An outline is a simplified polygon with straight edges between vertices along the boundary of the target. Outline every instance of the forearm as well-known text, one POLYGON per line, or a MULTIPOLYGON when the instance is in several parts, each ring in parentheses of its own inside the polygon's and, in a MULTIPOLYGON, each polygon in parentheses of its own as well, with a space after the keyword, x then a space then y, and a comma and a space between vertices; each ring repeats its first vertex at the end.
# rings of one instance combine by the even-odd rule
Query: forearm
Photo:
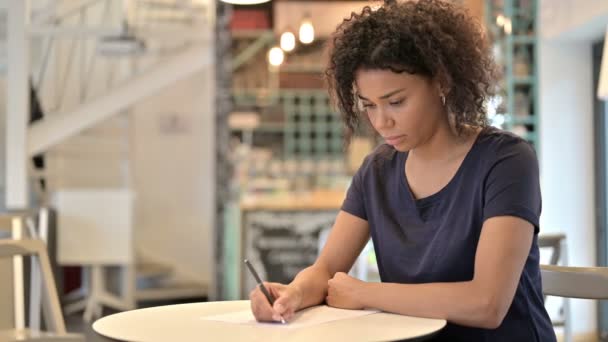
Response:
POLYGON ((323 303, 327 294, 327 283, 331 276, 328 271, 317 265, 313 265, 303 270, 302 270, 290 284, 290 285, 298 288, 302 297, 302 301, 298 310, 323 303))
POLYGON ((457 324, 481 328, 495 328, 501 323, 505 313, 498 309, 501 304, 496 302, 496 298, 472 281, 467 282, 414 284, 376 283, 364 283, 361 289, 361 295, 363 306, 400 314, 413 316, 444 319, 457 324))

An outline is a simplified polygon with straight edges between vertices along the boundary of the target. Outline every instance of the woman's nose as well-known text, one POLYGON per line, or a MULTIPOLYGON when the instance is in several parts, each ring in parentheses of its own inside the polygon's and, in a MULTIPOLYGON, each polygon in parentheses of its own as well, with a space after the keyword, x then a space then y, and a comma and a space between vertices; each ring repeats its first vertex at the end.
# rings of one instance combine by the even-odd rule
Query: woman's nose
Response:
POLYGON ((395 123, 393 119, 390 115, 387 114, 387 111, 379 108, 377 114, 374 126, 378 129, 387 128, 391 128, 395 123))

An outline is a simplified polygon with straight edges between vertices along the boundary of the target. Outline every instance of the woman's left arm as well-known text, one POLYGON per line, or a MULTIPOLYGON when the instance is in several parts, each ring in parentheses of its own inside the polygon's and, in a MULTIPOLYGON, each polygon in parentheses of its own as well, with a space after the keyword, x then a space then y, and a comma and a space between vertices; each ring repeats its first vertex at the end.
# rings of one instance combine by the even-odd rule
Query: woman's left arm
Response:
POLYGON ((329 282, 327 302, 331 306, 343 308, 374 308, 384 311, 413 316, 445 319, 456 324, 489 329, 497 328, 502 322, 511 305, 527 258, 530 250, 534 233, 534 226, 526 220, 512 216, 498 216, 486 220, 483 225, 476 253, 473 280, 464 282, 418 284, 368 283, 350 277, 343 273, 338 273, 329 282))

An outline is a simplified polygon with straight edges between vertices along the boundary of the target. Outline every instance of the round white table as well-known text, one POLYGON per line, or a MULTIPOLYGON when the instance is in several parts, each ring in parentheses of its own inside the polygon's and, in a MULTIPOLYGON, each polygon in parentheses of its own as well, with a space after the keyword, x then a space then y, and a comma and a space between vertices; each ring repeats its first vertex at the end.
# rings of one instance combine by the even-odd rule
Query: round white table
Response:
POLYGON ((96 321, 92 328, 98 333, 107 337, 120 340, 148 342, 159 341, 256 341, 264 342, 277 341, 283 342, 288 341, 389 341, 415 339, 430 335, 442 329, 446 324, 446 320, 420 318, 384 313, 377 313, 344 320, 334 321, 303 328, 281 328, 264 325, 235 324, 201 319, 201 317, 245 310, 250 307, 249 301, 237 301, 211 302, 156 307, 129 311, 108 316, 96 321))

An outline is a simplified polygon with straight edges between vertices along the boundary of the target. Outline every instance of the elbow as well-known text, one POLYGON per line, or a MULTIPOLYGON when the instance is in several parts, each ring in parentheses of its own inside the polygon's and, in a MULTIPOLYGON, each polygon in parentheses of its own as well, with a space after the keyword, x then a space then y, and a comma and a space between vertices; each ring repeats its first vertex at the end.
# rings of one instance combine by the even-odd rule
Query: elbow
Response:
POLYGON ((479 319, 479 328, 490 329, 497 329, 502 323, 505 317, 508 310, 508 306, 502 304, 495 298, 488 298, 483 300, 481 304, 479 319))
POLYGON ((495 313, 487 313, 482 319, 480 322, 479 326, 480 328, 489 329, 491 330, 496 329, 501 325, 504 318, 504 316, 501 316, 495 313))

